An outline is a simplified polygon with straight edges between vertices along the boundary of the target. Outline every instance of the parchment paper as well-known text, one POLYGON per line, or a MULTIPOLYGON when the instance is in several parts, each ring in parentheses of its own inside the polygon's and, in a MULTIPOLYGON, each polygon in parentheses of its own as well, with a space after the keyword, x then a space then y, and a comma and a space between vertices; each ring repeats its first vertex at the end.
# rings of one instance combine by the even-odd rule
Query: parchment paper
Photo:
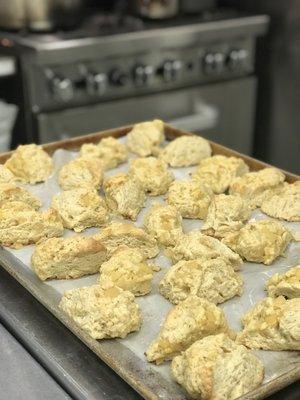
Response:
MULTIPOLYGON (((284 257, 280 257, 270 266, 264 266, 263 264, 245 263, 242 268, 241 274, 244 280, 244 294, 240 297, 236 297, 219 306, 223 309, 232 328, 236 330, 241 330, 240 318, 244 313, 265 296, 264 285, 265 281, 276 272, 283 272, 300 262, 300 243, 291 243, 288 248, 284 257)), ((158 292, 157 284, 161 279, 171 264, 170 260, 161 253, 152 261, 161 267, 161 271, 155 274, 152 291, 149 295, 135 298, 141 307, 143 318, 143 324, 140 331, 129 335, 121 342, 146 362, 144 354, 147 347, 158 333, 167 313, 173 306, 163 297, 158 292)), ((61 191, 57 183, 57 173, 64 164, 76 157, 77 153, 64 150, 57 150, 53 156, 55 167, 54 173, 45 183, 33 186, 25 185, 26 188, 43 202, 43 209, 47 209, 50 205, 52 196, 61 191)), ((255 351, 259 358, 265 363, 265 382, 271 380, 285 372, 292 364, 300 361, 298 352, 285 352, 255 351)), ((67 289, 92 285, 97 282, 97 275, 71 280, 55 280, 43 283, 62 295, 67 289)), ((7 249, 24 263, 26 268, 30 268, 30 259, 35 246, 28 246, 18 250, 7 249)), ((158 197, 148 197, 145 208, 140 213, 135 225, 142 226, 145 213, 151 204, 155 202, 163 202, 163 196, 158 197)), ((200 228, 203 222, 199 220, 184 219, 183 223, 185 232, 200 228)), ((194 167, 186 168, 172 169, 177 180, 188 178, 194 167)), ((172 379, 168 362, 160 366, 152 366, 155 370, 164 375, 168 380, 172 379)), ((108 171, 104 176, 110 176, 122 171, 126 172, 128 168, 128 162, 115 169, 108 171)), ((257 220, 270 218, 257 210, 252 213, 252 219, 257 220)), ((300 232, 300 223, 291 223, 283 222, 288 228, 300 232)), ((99 230, 91 227, 80 235, 91 235, 99 230)), ((78 235, 72 231, 65 230, 65 236, 78 235)), ((123 143, 125 138, 120 139, 123 143)))

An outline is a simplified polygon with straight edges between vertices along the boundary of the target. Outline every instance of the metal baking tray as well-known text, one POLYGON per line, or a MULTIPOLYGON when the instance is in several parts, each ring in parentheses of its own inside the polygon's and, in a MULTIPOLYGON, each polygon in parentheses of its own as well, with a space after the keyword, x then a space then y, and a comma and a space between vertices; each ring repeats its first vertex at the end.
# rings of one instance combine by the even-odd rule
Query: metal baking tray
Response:
MULTIPOLYGON (((147 363, 145 359, 137 356, 130 346, 126 346, 126 341, 118 340, 108 340, 98 341, 92 338, 83 331, 57 307, 62 296, 50 286, 40 281, 28 267, 24 268, 24 264, 5 248, 0 248, 0 264, 41 303, 64 324, 98 356, 146 399, 157 400, 177 400, 186 398, 184 391, 173 381, 167 378, 165 373, 160 373, 160 368, 147 363)), ((262 399, 286 386, 300 378, 300 361, 297 352, 278 352, 278 364, 281 368, 276 372, 276 364, 272 369, 272 375, 267 382, 255 390, 245 395, 240 399, 254 400, 262 399)), ((98 142, 101 138, 112 136, 119 138, 125 135, 132 128, 131 126, 120 128, 43 145, 44 149, 50 154, 59 149, 63 149, 73 151, 78 150, 83 143, 89 143, 98 142)), ((244 158, 251 170, 258 170, 269 165, 215 143, 211 142, 213 153, 244 158)), ((190 133, 165 125, 166 137, 170 140, 182 135, 189 135, 190 133)), ((300 179, 299 176, 284 171, 288 183, 300 179)), ((11 153, 0 154, 0 163, 4 163, 11 153)), ((300 259, 300 250, 295 258, 300 259)))

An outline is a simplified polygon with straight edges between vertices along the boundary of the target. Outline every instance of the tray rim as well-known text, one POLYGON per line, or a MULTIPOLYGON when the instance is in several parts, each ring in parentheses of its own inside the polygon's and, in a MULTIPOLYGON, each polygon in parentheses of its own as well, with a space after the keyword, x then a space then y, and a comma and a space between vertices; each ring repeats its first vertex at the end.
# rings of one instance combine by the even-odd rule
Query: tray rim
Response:
MULTIPOLYGON (((178 394, 174 393, 172 387, 157 371, 151 371, 151 366, 144 361, 140 361, 146 365, 145 373, 149 375, 140 377, 134 374, 134 366, 130 365, 132 361, 136 361, 140 359, 134 355, 135 360, 131 360, 129 355, 129 368, 119 364, 119 360, 114 360, 113 354, 107 348, 112 343, 109 341, 102 341, 100 346, 100 342, 93 339, 80 328, 63 312, 59 309, 53 300, 52 301, 41 291, 15 267, 16 261, 18 261, 15 256, 3 248, 0 248, 0 260, 1 266, 27 290, 57 318, 93 352, 141 395, 148 400, 156 400, 164 398, 170 400, 181 400, 185 398, 178 394), (161 393, 156 393, 155 388, 166 383, 166 387, 161 387, 166 394, 161 393), (145 377, 150 380, 145 382, 145 377)), ((119 137, 126 135, 132 129, 132 125, 86 135, 42 145, 45 151, 51 154, 58 149, 74 150, 79 148, 84 143, 94 143, 108 136, 119 137)), ((300 379, 300 364, 295 366, 288 371, 264 384, 240 398, 242 400, 255 400, 262 399, 300 379)), ((247 163, 251 170, 258 170, 272 165, 266 163, 245 155, 214 142, 210 141, 214 153, 230 156, 237 156, 243 158, 247 163)), ((180 136, 187 135, 191 135, 192 133, 177 129, 169 125, 165 124, 165 132, 168 139, 173 139, 180 136)), ((285 173, 287 182, 293 182, 300 179, 298 175, 282 170, 285 173)), ((13 152, 0 153, 0 163, 5 162, 13 152)), ((118 342, 113 342, 118 344, 116 347, 122 346, 122 350, 127 349, 129 354, 131 351, 118 342)))

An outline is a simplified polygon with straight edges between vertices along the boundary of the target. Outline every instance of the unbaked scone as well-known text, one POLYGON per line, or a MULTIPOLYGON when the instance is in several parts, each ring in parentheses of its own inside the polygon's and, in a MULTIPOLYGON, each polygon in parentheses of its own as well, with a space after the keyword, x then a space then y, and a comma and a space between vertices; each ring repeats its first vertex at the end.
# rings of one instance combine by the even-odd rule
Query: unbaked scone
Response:
POLYGON ((212 191, 217 194, 224 193, 229 187, 234 178, 241 176, 248 172, 249 172, 249 168, 243 159, 235 157, 228 157, 221 155, 217 155, 207 158, 201 161, 196 171, 192 174, 193 178, 211 188, 212 191))
POLYGON ((108 220, 108 211, 105 202, 95 189, 91 188, 78 188, 80 189, 75 189, 64 191, 53 197, 51 206, 58 211, 62 219, 65 228, 72 229, 76 232, 80 232, 89 227, 99 227, 105 224, 108 220))
POLYGON ((186 167, 194 165, 198 163, 205 158, 210 157, 212 152, 211 147, 208 141, 200 136, 192 135, 188 135, 179 137, 169 143, 160 154, 161 158, 172 167, 186 167))
POLYGON ((162 160, 158 159, 154 157, 149 157, 145 158, 138 158, 132 161, 130 166, 129 175, 135 178, 140 184, 147 193, 151 196, 156 196, 161 195, 166 193, 170 185, 174 179, 173 173, 169 171, 166 163, 162 160))
POLYGON ((230 233, 221 241, 229 247, 243 258, 251 262, 262 263, 269 266, 276 258, 284 254, 284 252, 287 246, 293 239, 291 232, 285 228, 282 224, 276 221, 268 220, 262 220, 258 221, 250 222, 238 231, 236 232, 230 233))
POLYGON ((99 189, 102 183, 103 179, 103 169, 101 161, 99 159, 92 157, 81 157, 73 160, 63 166, 59 172, 58 180, 60 187, 64 190, 68 190, 80 188, 82 187, 99 189))
POLYGON ((264 299, 256 305, 247 313, 243 316, 242 321, 244 328, 242 332, 238 333, 237 338, 238 342, 245 345, 250 348, 268 350, 300 350, 300 298, 286 299, 282 296, 274 298, 268 297, 264 299))
POLYGON ((4 165, 0 164, 0 184, 7 183, 15 183, 15 182, 17 179, 13 173, 4 165))
POLYGON ((172 183, 169 188, 166 199, 168 204, 173 206, 177 208, 177 209, 184 218, 195 218, 204 219, 207 214, 208 208, 213 197, 213 192, 207 187, 201 184, 197 181, 192 179, 186 180, 177 180, 172 183))
POLYGON ((131 248, 139 250, 146 258, 152 258, 156 256, 159 252, 156 239, 149 235, 142 229, 132 224, 128 223, 122 223, 114 222, 109 225, 103 229, 102 229, 100 233, 95 235, 96 239, 100 240, 107 249, 109 256, 121 245, 125 245, 131 248))
POLYGON ((300 222, 300 181, 297 181, 292 184, 285 184, 283 188, 276 192, 264 201, 261 206, 261 210, 266 214, 272 217, 281 219, 289 221, 300 222))
POLYGON ((140 156, 145 157, 151 155, 158 155, 160 151, 160 146, 165 139, 164 130, 164 122, 160 120, 152 120, 154 121, 149 121, 135 124, 132 130, 128 133, 127 138, 127 145, 130 151, 140 156))
POLYGON ((97 145, 90 143, 82 145, 80 151, 81 156, 86 157, 96 157, 101 161, 103 169, 106 170, 111 169, 116 167, 120 164, 126 161, 128 156, 126 146, 113 137, 109 137, 107 138, 103 138, 97 145))
POLYGON ((230 185, 229 192, 231 194, 237 194, 249 201, 250 207, 254 209, 261 206, 265 199, 266 199, 272 194, 274 190, 279 190, 282 186, 285 179, 285 175, 279 170, 275 168, 265 168, 259 171, 247 173, 240 177, 234 179, 230 185))
POLYGON ((112 255, 110 259, 102 264, 100 269, 100 273, 98 281, 101 286, 106 286, 110 284, 121 288, 124 290, 128 290, 136 296, 141 296, 151 292, 151 284, 154 272, 153 268, 146 263, 143 255, 139 250, 127 247, 128 246, 120 246, 112 255))
POLYGON ((32 268, 41 280, 54 279, 72 279, 87 275, 94 274, 98 272, 102 263, 104 262, 107 256, 106 249, 101 242, 96 240, 93 237, 77 236, 65 238, 51 238, 37 245, 32 255, 31 262, 32 268))
POLYGON ((223 311, 214 304, 204 299, 191 295, 185 300, 173 307, 167 316, 158 335, 150 345, 145 353, 148 361, 158 364, 171 359, 185 350, 193 343, 197 340, 209 335, 221 333, 229 333, 233 335, 229 328, 223 311))
POLYGON ((246 200, 239 196, 221 194, 214 197, 209 206, 206 219, 201 229, 204 234, 218 238, 223 238, 229 233, 237 231, 242 228, 249 219, 251 215, 251 208, 246 200))
POLYGON ((62 236, 64 228, 60 217, 56 211, 52 209, 44 212, 35 211, 31 206, 21 202, 10 202, 4 203, 4 207, 0 208, 0 243, 1 245, 18 249, 25 245, 33 244, 38 242, 47 238, 62 236))
POLYGON ((182 219, 181 215, 178 210, 174 207, 169 205, 159 204, 154 204, 149 210, 145 216, 144 221, 144 226, 146 231, 150 234, 156 238, 159 243, 165 246, 174 246, 178 239, 183 233, 182 223, 182 219))
POLYGON ((264 377, 264 367, 261 361, 250 351, 242 345, 237 344, 225 334, 221 334, 208 336, 195 342, 184 352, 173 359, 171 367, 173 375, 176 381, 185 388, 189 395, 192 399, 211 400, 233 400, 243 395, 259 386, 262 382, 264 377))
POLYGON ((207 299, 215 304, 221 303, 237 295, 240 296, 243 291, 243 279, 233 270, 232 265, 222 258, 218 258, 209 260, 183 260, 174 265, 169 269, 164 277, 159 284, 159 290, 162 295, 175 305, 186 299, 190 294, 207 299))
POLYGON ((29 144, 27 145, 21 145, 13 152, 11 157, 6 161, 5 165, 14 175, 17 178, 23 182, 33 184, 45 181, 49 177, 53 171, 53 163, 52 159, 41 147, 34 144, 29 144))
POLYGON ((266 289, 270 297, 283 296, 287 298, 293 298, 300 297, 300 265, 298 265, 292 268, 291 268, 286 272, 281 274, 277 273, 270 278, 266 283, 266 289))
POLYGON ((214 238, 203 234, 200 232, 195 230, 181 236, 175 246, 167 249, 166 254, 175 262, 182 260, 189 260, 200 259, 202 260, 213 259, 221 257, 228 261, 233 266, 234 270, 239 270, 243 262, 240 256, 229 248, 225 244, 214 238))
POLYGON ((94 339, 121 338, 126 337, 129 333, 140 329, 142 322, 141 312, 133 294, 120 288, 114 287, 103 288, 99 285, 95 285, 87 287, 78 288, 67 291, 63 296, 60 302, 59 307, 81 327, 85 331, 94 339))
POLYGON ((41 201, 24 188, 22 188, 10 183, 0 183, 0 207, 2 207, 4 203, 11 202, 22 202, 31 206, 34 210, 38 210, 42 205, 41 201))

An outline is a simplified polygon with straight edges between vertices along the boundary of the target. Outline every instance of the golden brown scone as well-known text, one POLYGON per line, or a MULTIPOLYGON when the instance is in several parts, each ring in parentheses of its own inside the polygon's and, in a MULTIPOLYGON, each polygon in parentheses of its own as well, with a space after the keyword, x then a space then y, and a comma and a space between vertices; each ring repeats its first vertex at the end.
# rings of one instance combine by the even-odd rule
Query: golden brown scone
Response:
POLYGON ((159 284, 159 290, 162 295, 175 305, 186 299, 190 294, 207 299, 215 304, 221 303, 237 295, 241 295, 243 291, 243 279, 233 270, 232 265, 222 258, 218 258, 209 260, 183 260, 174 265, 169 269, 164 277, 159 284))
POLYGON ((10 158, 6 161, 5 165, 15 176, 17 178, 23 182, 33 184, 45 181, 49 177, 53 171, 53 163, 52 159, 41 147, 34 144, 27 145, 19 145, 10 158))
POLYGON ((166 163, 162 160, 158 159, 154 157, 149 157, 145 158, 138 158, 132 161, 130 168, 129 175, 135 178, 140 184, 147 193, 151 196, 156 196, 161 195, 166 193, 170 185, 174 179, 173 173, 169 171, 166 163))
POLYGON ((195 180, 190 179, 188 180, 177 180, 172 183, 169 188, 166 199, 169 205, 176 207, 177 209, 184 218, 196 218, 203 219, 206 217, 209 205, 213 197, 212 191, 207 187, 201 184, 195 180))
POLYGON ((182 136, 177 138, 169 143, 160 154, 161 158, 172 167, 186 167, 194 165, 199 163, 203 159, 211 156, 211 146, 207 140, 199 136, 192 135, 190 136, 182 136))
POLYGON ((25 245, 33 244, 38 242, 47 238, 62 236, 64 228, 62 222, 57 212, 53 209, 43 212, 36 211, 30 206, 21 202, 9 202, 4 204, 4 208, 0 208, 0 243, 1 245, 18 249, 25 245))
POLYGON ((102 264, 100 270, 100 274, 98 282, 102 286, 113 285, 129 291, 136 296, 141 296, 151 292, 151 282, 153 277, 154 271, 145 261, 144 257, 140 251, 126 246, 120 246, 112 255, 110 259, 102 264))
POLYGON ((145 216, 144 221, 144 226, 147 232, 156 238, 159 243, 165 246, 172 246, 176 243, 178 238, 183 234, 182 223, 182 218, 178 210, 174 207, 169 205, 159 204, 154 204, 150 209, 145 216))
POLYGON ((58 180, 60 187, 64 190, 68 190, 80 188, 92 188, 99 189, 102 183, 103 179, 103 169, 101 161, 99 159, 95 158, 80 157, 71 161, 63 166, 59 172, 58 180))
POLYGON ((16 179, 17 180, 13 173, 4 165, 0 164, 0 184, 7 183, 15 183, 16 179))
POLYGON ((97 145, 90 143, 82 145, 80 151, 81 156, 86 157, 95 157, 101 160, 102 166, 104 170, 108 170, 116 167, 120 164, 126 161, 128 156, 126 146, 113 137, 103 138, 97 145))
POLYGON ((134 295, 128 291, 124 291, 120 288, 114 287, 103 288, 99 285, 94 285, 88 287, 78 288, 67 291, 63 296, 60 302, 59 307, 85 331, 95 339, 120 338, 124 338, 131 332, 139 330, 142 322, 141 312, 138 305, 135 301, 134 295))
POLYGON ((10 183, 0 183, 0 207, 2 207, 4 203, 11 202, 22 202, 31 206, 33 209, 38 210, 42 205, 41 201, 25 189, 10 183))
POLYGON ((300 221, 300 180, 292 184, 285 184, 283 188, 276 192, 264 201, 261 206, 261 210, 266 214, 272 217, 295 222, 300 221))
POLYGON ((160 151, 159 147, 165 139, 164 132, 164 122, 160 120, 152 120, 154 121, 149 121, 135 124, 132 130, 128 133, 127 138, 127 145, 130 151, 139 155, 143 157, 151 155, 157 155, 160 151))
POLYGON ((239 196, 221 194, 215 196, 211 202, 208 211, 206 219, 201 229, 204 234, 218 238, 223 238, 229 233, 237 231, 242 228, 249 219, 251 215, 251 210, 247 201, 239 196))
POLYGON ((300 297, 300 265, 298 265, 292 268, 291 268, 286 272, 281 274, 277 273, 268 280, 266 284, 266 289, 268 293, 268 296, 272 297, 283 296, 287 298, 293 298, 300 297))
POLYGON ((261 206, 265 199, 266 199, 272 194, 274 190, 279 190, 282 186, 285 179, 285 175, 282 172, 275 168, 265 168, 259 171, 247 173, 240 177, 234 179, 230 185, 229 193, 234 195, 237 194, 249 201, 250 207, 254 209, 261 206))
POLYGON ((146 258, 152 258, 156 256, 159 251, 156 240, 142 229, 135 226, 135 225, 128 223, 123 223, 113 222, 105 228, 101 230, 101 232, 95 236, 107 249, 109 256, 121 245, 125 245, 131 248, 139 250, 146 258))
POLYGON ((221 155, 216 155, 209 158, 202 160, 199 165, 196 171, 192 175, 194 179, 196 179, 203 184, 211 188, 212 191, 217 194, 224 193, 228 189, 230 184, 236 177, 241 176, 248 172, 249 172, 249 168, 245 162, 241 158, 233 157, 228 157, 221 155))
POLYGON ((292 235, 280 222, 269 220, 258 221, 250 222, 238 231, 229 234, 221 240, 225 244, 240 255, 240 256, 248 261, 269 265, 278 257, 284 254, 284 252, 287 246, 293 239, 292 235))
POLYGON ((96 240, 92 237, 77 236, 65 238, 51 238, 37 245, 33 253, 31 261, 32 267, 35 272, 41 280, 54 279, 72 279, 87 275, 94 274, 98 272, 101 265, 105 260, 107 255, 106 250, 102 243, 96 240))
POLYGON ((233 400, 245 394, 259 386, 262 382, 264 377, 264 367, 262 363, 252 352, 248 350, 242 345, 237 344, 225 334, 222 333, 217 335, 208 336, 195 342, 184 352, 173 359, 171 367, 173 375, 176 381, 185 388, 189 395, 192 399, 211 400, 233 400))
POLYGON ((189 260, 200 259, 202 260, 213 259, 221 257, 229 262, 233 266, 234 270, 239 270, 243 262, 240 256, 220 241, 212 237, 205 235, 198 231, 192 231, 187 234, 182 235, 179 239, 174 248, 169 248, 166 253, 172 259, 173 263, 182 260, 189 260))
POLYGON ((62 219, 65 228, 72 229, 76 232, 80 232, 89 227, 99 227, 105 224, 108 220, 108 213, 106 205, 103 199, 99 195, 95 188, 80 188, 79 189, 67 190, 53 197, 51 206, 58 211, 62 219))
POLYGON ((274 298, 268 297, 264 299, 256 305, 247 313, 243 316, 242 321, 244 328, 242 332, 238 333, 237 340, 239 343, 243 344, 252 349, 276 350, 300 350, 300 298, 295 298, 287 300, 282 296, 274 298))
POLYGON ((229 328, 223 311, 214 304, 206 300, 190 294, 188 298, 172 308, 168 314, 158 335, 154 341, 150 345, 145 353, 148 361, 158 364, 171 359, 175 356, 188 348, 195 341, 212 334, 225 333, 229 333, 233 335, 229 328))
POLYGON ((119 173, 115 175, 106 179, 103 184, 107 204, 111 211, 121 215, 126 218, 129 218, 136 221, 138 215, 140 211, 144 206, 146 198, 145 192, 143 188, 137 180, 127 174, 123 173, 119 173))

